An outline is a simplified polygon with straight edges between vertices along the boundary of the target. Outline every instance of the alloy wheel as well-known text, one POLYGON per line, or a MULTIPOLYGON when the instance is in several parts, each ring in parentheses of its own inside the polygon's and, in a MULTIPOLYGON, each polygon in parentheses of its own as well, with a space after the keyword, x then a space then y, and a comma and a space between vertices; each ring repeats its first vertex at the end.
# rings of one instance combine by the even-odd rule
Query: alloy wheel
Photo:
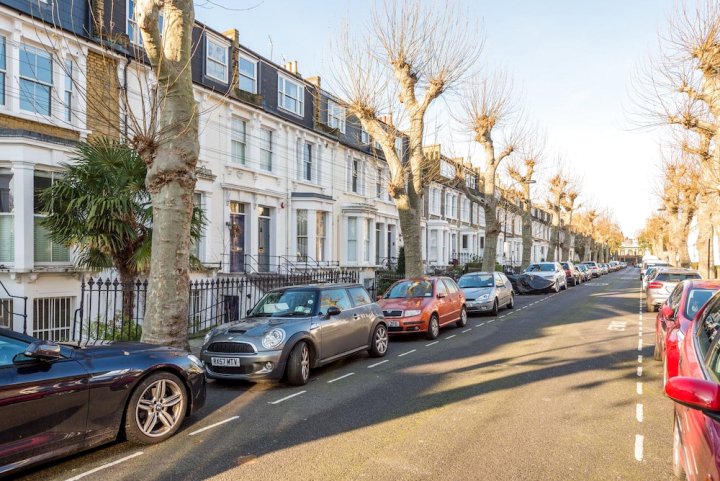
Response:
POLYGON ((376 329, 375 334, 375 339, 374 339, 376 350, 379 354, 383 354, 387 351, 388 345, 388 334, 387 330, 383 325, 379 325, 376 329))
POLYGON ((150 437, 160 437, 172 430, 183 418, 185 408, 183 388, 173 380, 161 378, 152 383, 143 391, 136 405, 135 416, 138 427, 143 434, 150 437))

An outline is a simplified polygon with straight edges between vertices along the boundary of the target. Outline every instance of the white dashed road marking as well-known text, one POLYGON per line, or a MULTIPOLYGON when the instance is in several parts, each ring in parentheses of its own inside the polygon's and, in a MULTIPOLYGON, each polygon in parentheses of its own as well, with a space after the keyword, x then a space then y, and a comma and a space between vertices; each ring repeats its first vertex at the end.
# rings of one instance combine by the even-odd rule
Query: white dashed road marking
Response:
POLYGON ((638 342, 638 346, 637 350, 640 351, 642 351, 643 346, 643 342, 642 339, 639 339, 638 342))
POLYGON ((472 328, 470 328, 463 330, 462 333, 466 333, 472 330, 472 328))
POLYGON ((304 390, 299 392, 280 399, 269 403, 275 405, 300 395, 305 393, 308 392, 304 390))
POLYGON ((439 343, 439 341, 436 341, 432 342, 428 344, 426 344, 426 347, 428 347, 439 343))
POLYGON ((611 321, 607 329, 609 330, 616 331, 624 331, 627 323, 623 321, 611 321))
POLYGON ((386 360, 381 361, 368 366, 368 368, 373 368, 382 364, 389 362, 390 361, 386 359, 386 360))
POLYGON ((636 391, 638 395, 642 395, 643 393, 643 383, 641 382, 637 382, 636 385, 636 391))
POLYGON ((643 460, 643 446, 644 438, 641 434, 637 434, 635 440, 635 458, 638 462, 643 460))
POLYGON ((213 428, 234 420, 238 419, 240 417, 238 416, 234 416, 219 422, 210 425, 189 433, 189 436, 192 436, 213 428))
POLYGON ((638 366, 637 369, 637 376, 640 377, 642 376, 643 369, 642 366, 638 366))
POLYGON ((642 355, 638 355, 638 363, 642 363, 643 361, 643 357, 642 355))
POLYGON ((636 404, 636 418, 638 422, 643 422, 643 406, 641 403, 637 403, 639 404, 636 404))
POLYGON ((354 375, 354 371, 350 373, 346 374, 337 378, 327 381, 327 383, 332 383, 340 380, 351 376, 354 375))
POLYGON ((447 340, 451 339, 457 336, 454 334, 449 336, 445 339, 447 340))
POLYGON ((413 349, 411 350, 398 355, 398 357, 402 357, 406 355, 410 354, 417 351, 415 350, 417 349, 413 349))
POLYGON ((66 481, 76 481, 99 471, 122 463, 128 460, 144 454, 144 452, 140 451, 119 459, 110 463, 108 463, 88 471, 67 479, 66 481))

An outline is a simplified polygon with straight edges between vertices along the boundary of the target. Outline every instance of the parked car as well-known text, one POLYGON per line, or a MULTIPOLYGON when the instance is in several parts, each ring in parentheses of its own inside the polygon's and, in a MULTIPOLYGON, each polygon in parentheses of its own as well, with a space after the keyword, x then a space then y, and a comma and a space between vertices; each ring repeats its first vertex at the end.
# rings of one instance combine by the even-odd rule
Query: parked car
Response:
POLYGON ((592 274, 588 266, 584 264, 579 264, 575 266, 577 267, 577 268, 581 274, 582 278, 582 282, 586 282, 592 279, 592 274))
POLYGON ((666 302, 659 311, 656 320, 656 329, 654 355, 654 360, 663 361, 663 385, 670 378, 677 375, 678 365, 678 344, 684 337, 697 312, 701 309, 714 293, 720 290, 720 281, 714 280, 684 280, 678 284, 668 298, 666 302))
POLYGON ((649 280, 646 289, 646 308, 649 312, 658 310, 660 305, 664 303, 677 284, 686 279, 701 279, 700 274, 696 271, 687 269, 673 268, 665 268, 660 271, 649 280))
POLYGON ((601 275, 605 275, 609 273, 608 265, 604 263, 601 263, 597 265, 599 266, 601 275))
POLYGON ((662 270, 669 268, 664 266, 651 266, 645 270, 644 275, 641 277, 642 281, 642 290, 646 290, 648 284, 654 276, 662 270))
POLYGON ((0 477, 21 469, 113 441, 122 433, 130 441, 142 444, 158 443, 173 435, 186 417, 204 405, 206 394, 205 371, 199 359, 179 349, 140 343, 116 343, 82 348, 58 344, 0 328, 0 451, 0 477))
POLYGON ((466 308, 468 313, 488 312, 496 316, 500 307, 514 308, 514 295, 511 283, 505 274, 497 272, 492 273, 484 272, 477 272, 463 275, 458 281, 459 286, 465 295, 466 301, 466 308))
POLYGON ((699 312, 681 343, 678 376, 668 379, 665 389, 666 394, 675 401, 673 421, 672 463, 674 474, 682 480, 686 474, 689 480, 720 479, 720 403, 720 384, 718 380, 720 364, 720 352, 718 348, 720 307, 720 294, 716 293, 699 312))
POLYGON ((437 339, 441 327, 454 323, 460 328, 467 324, 466 298, 463 292, 450 277, 425 277, 401 280, 393 284, 378 302, 387 321, 390 334, 401 334, 426 333, 427 339, 437 339))
POLYGON ((584 261, 586 262, 582 262, 582 264, 587 266, 591 273, 591 276, 594 278, 600 277, 601 274, 599 265, 596 262, 592 261, 584 261))
POLYGON ((380 307, 372 301, 364 287, 356 284, 327 284, 323 285, 304 285, 275 289, 266 293, 244 319, 222 325, 210 331, 205 337, 201 351, 201 358, 206 366, 208 377, 218 379, 285 379, 290 385, 303 385, 308 382, 311 369, 364 350, 374 357, 384 357, 388 349, 388 328, 380 307))
POLYGON ((582 282, 583 278, 580 272, 574 264, 570 261, 560 263, 565 272, 566 278, 566 283, 575 286, 582 282))
POLYGON ((567 282, 564 269, 562 267, 558 262, 542 262, 530 264, 525 271, 525 273, 539 276, 553 282, 550 289, 556 292, 567 289, 567 282))

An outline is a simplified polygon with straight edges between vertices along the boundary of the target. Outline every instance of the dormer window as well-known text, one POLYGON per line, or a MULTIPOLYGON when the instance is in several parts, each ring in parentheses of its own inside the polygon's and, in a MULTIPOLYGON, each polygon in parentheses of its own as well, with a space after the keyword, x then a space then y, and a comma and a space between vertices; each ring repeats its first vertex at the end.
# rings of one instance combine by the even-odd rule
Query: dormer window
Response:
POLYGON ((239 58, 238 66, 239 74, 239 88, 242 90, 253 94, 257 93, 257 61, 251 58, 241 54, 239 58))
POLYGON ((278 107, 282 109, 290 112, 299 116, 303 116, 304 110, 304 90, 302 85, 287 78, 281 75, 278 75, 278 107))
POLYGON ((206 59, 205 72, 206 76, 224 83, 228 83, 228 46, 220 40, 209 35, 206 35, 206 59))
POLYGON ((346 115, 346 109, 335 102, 331 100, 328 100, 328 125, 332 128, 337 128, 340 132, 345 133, 346 115))

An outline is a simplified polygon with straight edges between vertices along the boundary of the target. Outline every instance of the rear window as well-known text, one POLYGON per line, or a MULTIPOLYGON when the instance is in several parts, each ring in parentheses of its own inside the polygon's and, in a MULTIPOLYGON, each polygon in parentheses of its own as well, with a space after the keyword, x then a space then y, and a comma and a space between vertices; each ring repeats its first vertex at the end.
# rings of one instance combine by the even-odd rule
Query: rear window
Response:
POLYGON ((660 272, 654 279, 655 281, 664 282, 680 282, 687 279, 700 279, 701 277, 698 273, 689 273, 685 274, 677 273, 668 273, 660 272))
POLYGON ((564 270, 565 268, 566 270, 570 268, 569 267, 568 263, 563 263, 561 264, 564 270))
POLYGON ((366 305, 371 303, 370 297, 364 288, 360 287, 354 287, 349 289, 350 294, 352 299, 355 306, 359 306, 366 305))
POLYGON ((696 313, 700 310, 716 291, 707 289, 693 289, 688 294, 684 312, 685 317, 689 319, 693 319, 696 313))
POLYGON ((555 270, 555 266, 552 264, 532 264, 527 268, 527 272, 552 272, 555 270))

